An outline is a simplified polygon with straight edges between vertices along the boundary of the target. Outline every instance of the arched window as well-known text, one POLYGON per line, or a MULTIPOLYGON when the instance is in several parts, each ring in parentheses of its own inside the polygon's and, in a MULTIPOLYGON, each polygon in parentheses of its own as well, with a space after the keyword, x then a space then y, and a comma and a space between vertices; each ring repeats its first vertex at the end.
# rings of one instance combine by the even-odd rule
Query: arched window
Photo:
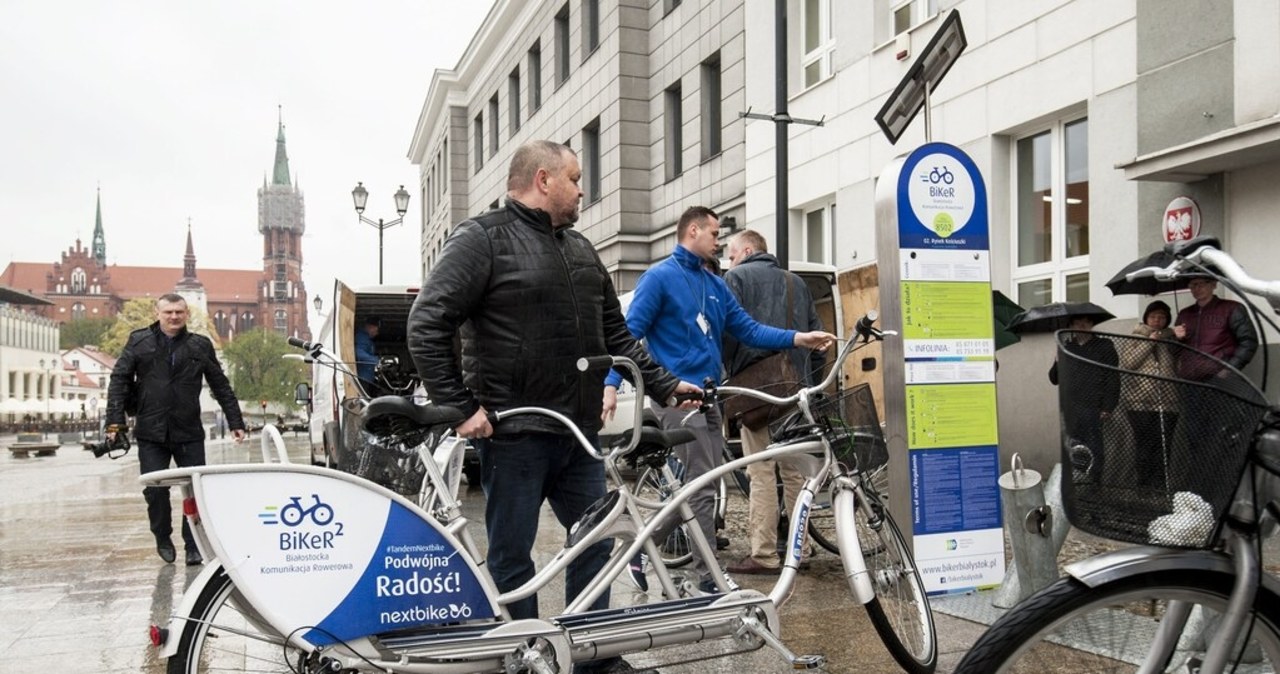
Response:
POLYGON ((254 315, 250 312, 244 312, 240 317, 240 331, 243 333, 252 330, 255 326, 254 315))
POLYGON ((79 267, 75 267, 71 274, 71 292, 74 294, 84 294, 87 284, 87 276, 84 270, 79 267))
POLYGON ((287 314, 286 310, 279 309, 276 310, 274 315, 275 323, 275 329, 282 332, 287 330, 288 327, 287 314))
POLYGON ((229 325, 228 324, 228 317, 220 310, 215 313, 214 317, 215 329, 218 335, 224 337, 227 335, 229 325))
POLYGON ((71 316, 73 320, 77 320, 85 318, 86 313, 86 309, 85 305, 79 302, 73 304, 71 311, 71 316))

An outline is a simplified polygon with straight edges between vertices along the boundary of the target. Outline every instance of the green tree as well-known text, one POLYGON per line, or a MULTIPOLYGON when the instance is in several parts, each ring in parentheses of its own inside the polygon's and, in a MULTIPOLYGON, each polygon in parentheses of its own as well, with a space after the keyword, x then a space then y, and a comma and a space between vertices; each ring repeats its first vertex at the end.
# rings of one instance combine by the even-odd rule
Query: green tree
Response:
POLYGON ((238 398, 251 406, 262 400, 290 405, 294 400, 294 388, 297 383, 309 380, 309 372, 302 361, 281 358, 286 354, 299 353, 296 349, 288 345, 285 336, 271 329, 259 328, 240 334, 222 350, 228 366, 229 375, 238 398))
POLYGON ((116 320, 111 317, 95 317, 71 320, 63 324, 60 329, 60 349, 65 350, 88 345, 100 346, 116 320))
MULTIPOLYGON (((157 320, 156 301, 150 298, 136 298, 125 303, 116 316, 100 347, 105 352, 118 358, 128 340, 129 334, 135 330, 149 326, 157 320)), ((208 328, 209 323, 204 312, 196 307, 189 307, 190 315, 187 326, 189 331, 209 337, 213 341, 215 348, 219 347, 220 341, 215 334, 211 334, 208 328)))

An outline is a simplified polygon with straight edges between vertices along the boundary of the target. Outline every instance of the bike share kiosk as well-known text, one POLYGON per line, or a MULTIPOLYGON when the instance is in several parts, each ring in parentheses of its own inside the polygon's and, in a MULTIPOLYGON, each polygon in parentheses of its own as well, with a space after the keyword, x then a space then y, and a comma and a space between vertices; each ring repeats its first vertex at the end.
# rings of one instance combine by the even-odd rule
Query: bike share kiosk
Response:
MULTIPOLYGON (((876 191, 877 254, 883 327, 900 331, 903 339, 884 342, 884 397, 891 464, 890 480, 891 510, 909 515, 916 564, 929 594, 962 592, 999 584, 1004 574, 1004 552, 999 489, 993 317, 990 271, 987 194, 984 180, 972 159, 957 146, 928 141, 905 156, 895 159, 881 172, 876 191)), ((951 12, 876 117, 878 124, 894 144, 919 111, 924 108, 926 142, 931 137, 927 98, 967 44, 957 11, 951 12)))

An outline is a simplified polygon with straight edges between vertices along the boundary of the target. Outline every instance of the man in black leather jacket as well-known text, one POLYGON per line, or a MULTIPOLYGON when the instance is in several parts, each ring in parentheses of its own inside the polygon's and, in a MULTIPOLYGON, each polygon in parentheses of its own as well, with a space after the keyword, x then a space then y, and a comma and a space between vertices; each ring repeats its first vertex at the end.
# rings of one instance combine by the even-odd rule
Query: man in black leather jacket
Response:
MULTIPOLYGON (((473 439, 480 453, 489 542, 487 565, 500 592, 510 591, 528 581, 536 571, 531 555, 541 503, 548 498, 560 523, 568 528, 606 491, 602 465, 583 450, 563 424, 543 415, 520 415, 492 426, 486 414, 525 405, 544 407, 564 414, 594 440, 601 425, 605 368, 579 372, 575 364, 581 356, 627 355, 639 364, 652 399, 665 401, 675 393, 700 393, 698 385, 680 381, 655 364, 627 329, 611 278, 589 241, 571 227, 578 217, 580 166, 571 149, 549 141, 532 141, 517 149, 510 164, 506 206, 463 222, 451 233, 412 308, 408 323, 408 347, 432 403, 459 409, 469 418, 455 428, 459 436, 473 439), (461 333, 462 350, 460 368, 452 348, 455 333, 461 333)), ((606 561, 613 542, 602 541, 567 568, 566 604, 579 594, 606 561)), ((513 618, 537 617, 537 597, 533 596, 507 606, 513 618)), ((628 671, 620 660, 578 666, 575 671, 628 671)), ((607 591, 593 607, 608 607, 607 591)))
MULTIPOLYGON (((186 327, 189 315, 185 299, 175 294, 165 294, 157 300, 157 321, 149 326, 132 332, 113 370, 108 390, 106 423, 123 429, 126 419, 126 400, 132 396, 129 413, 136 415, 133 433, 137 446, 141 474, 166 469, 172 461, 179 467, 203 465, 205 461, 205 430, 200 417, 200 396, 203 381, 207 380, 214 396, 222 409, 236 442, 244 440, 245 427, 237 400, 217 358, 211 341, 205 336, 189 332, 186 327)), ((151 530, 156 539, 158 555, 168 564, 176 560, 176 550, 171 540, 172 526, 169 487, 144 487, 151 530)), ((195 566, 203 561, 185 518, 182 527, 186 564, 195 566)))

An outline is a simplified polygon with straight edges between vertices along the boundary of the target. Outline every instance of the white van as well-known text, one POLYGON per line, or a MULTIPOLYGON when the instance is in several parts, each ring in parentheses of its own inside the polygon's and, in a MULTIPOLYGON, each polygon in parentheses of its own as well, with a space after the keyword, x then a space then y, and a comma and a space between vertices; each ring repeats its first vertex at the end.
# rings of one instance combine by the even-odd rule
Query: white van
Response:
MULTIPOLYGON (((337 280, 328 305, 329 312, 319 332, 312 337, 326 346, 354 371, 356 330, 361 329, 368 318, 377 317, 381 325, 373 343, 389 379, 400 382, 416 381, 416 372, 407 348, 407 318, 419 289, 415 287, 383 285, 352 288, 337 280)), ((360 393, 351 377, 337 373, 331 368, 316 363, 312 371, 310 434, 312 464, 336 466, 346 447, 354 447, 359 440, 358 424, 348 417, 349 412, 361 409, 357 402, 360 393)), ((471 484, 478 484, 479 466, 475 451, 468 449, 463 470, 471 484)))

